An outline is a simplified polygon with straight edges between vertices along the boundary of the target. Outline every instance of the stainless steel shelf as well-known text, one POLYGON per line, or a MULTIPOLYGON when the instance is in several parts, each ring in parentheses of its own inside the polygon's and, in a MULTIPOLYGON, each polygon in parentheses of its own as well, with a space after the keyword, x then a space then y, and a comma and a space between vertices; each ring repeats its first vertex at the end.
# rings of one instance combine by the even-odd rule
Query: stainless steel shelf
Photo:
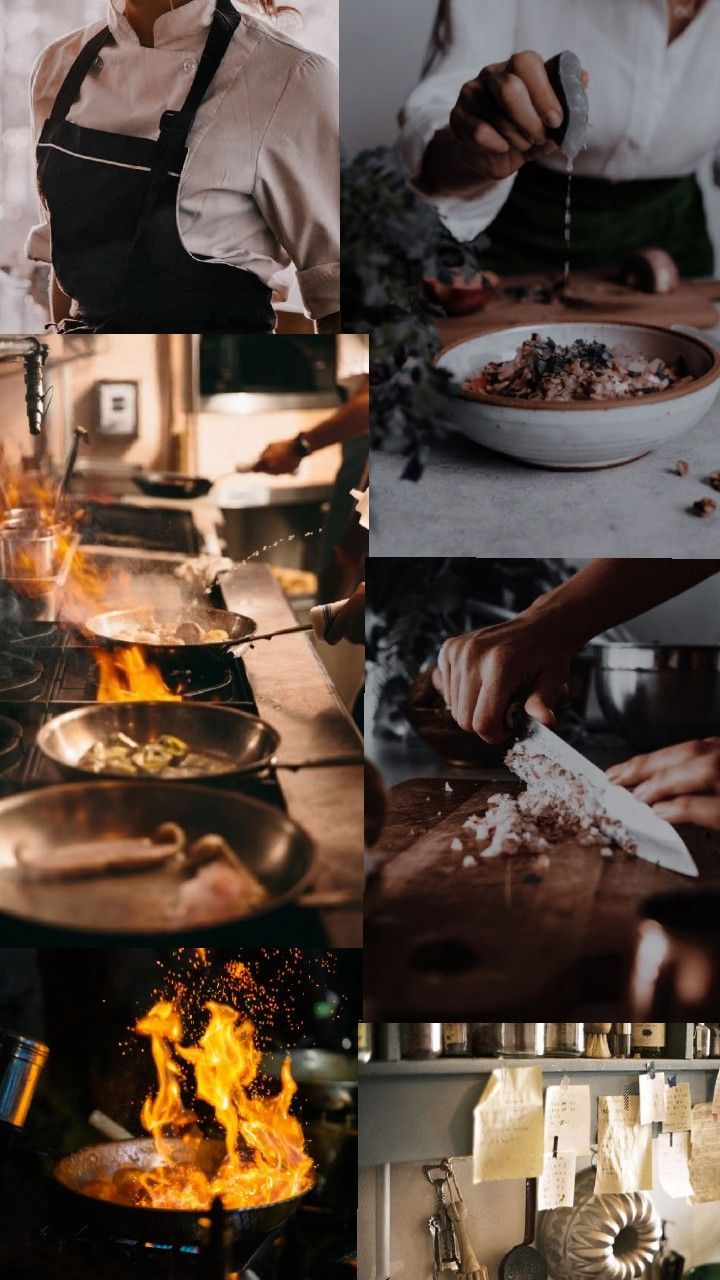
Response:
MULTIPOLYGON (((413 1060, 361 1063, 359 1069, 360 1079, 411 1078, 484 1075, 501 1065, 500 1057, 471 1059, 467 1058, 420 1061, 413 1060)), ((534 1058, 506 1057, 502 1059, 508 1067, 537 1066, 545 1073, 595 1073, 644 1071, 649 1059, 595 1059, 571 1057, 547 1057, 534 1058)), ((720 1071, 720 1059, 652 1059, 657 1069, 671 1072, 693 1070, 720 1071)))

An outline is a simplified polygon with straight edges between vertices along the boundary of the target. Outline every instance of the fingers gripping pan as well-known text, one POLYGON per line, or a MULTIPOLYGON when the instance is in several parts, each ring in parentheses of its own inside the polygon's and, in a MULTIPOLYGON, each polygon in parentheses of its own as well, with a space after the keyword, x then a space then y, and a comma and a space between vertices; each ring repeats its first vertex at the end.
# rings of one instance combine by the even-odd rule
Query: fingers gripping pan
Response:
POLYGON ((588 125, 589 109, 588 97, 582 81, 582 66, 576 54, 570 51, 565 51, 556 55, 546 63, 546 71, 553 89, 560 102, 563 112, 563 123, 557 128, 547 127, 546 133, 569 159, 573 161, 585 145, 588 125))

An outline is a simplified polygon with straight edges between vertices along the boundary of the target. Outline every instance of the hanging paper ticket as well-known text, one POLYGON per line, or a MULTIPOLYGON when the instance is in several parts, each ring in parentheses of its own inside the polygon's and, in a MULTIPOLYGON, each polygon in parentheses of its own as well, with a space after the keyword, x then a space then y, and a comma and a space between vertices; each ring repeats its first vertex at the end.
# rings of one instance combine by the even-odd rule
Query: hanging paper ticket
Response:
POLYGON ((692 1196, 693 1191, 690 1179, 689 1159, 690 1145, 690 1135, 686 1132, 661 1133, 655 1143, 657 1174, 660 1185, 667 1195, 675 1199, 686 1199, 692 1196))
POLYGON ((652 1190, 652 1129, 650 1125, 641 1125, 639 1117, 639 1097, 633 1096, 607 1096, 598 1098, 598 1142, 597 1171, 594 1191, 595 1195, 652 1190))
POLYGON ((561 1085, 547 1087, 545 1098, 545 1111, 544 1144, 546 1153, 552 1151, 585 1154, 590 1146, 590 1118, 591 1114, 590 1089, 587 1085, 574 1086, 561 1085))
POLYGON ((474 1183, 506 1179, 522 1179, 541 1176, 543 1166, 543 1088, 541 1071, 536 1067, 493 1070, 482 1096, 474 1110, 473 1177, 474 1183))
POLYGON ((690 1130, 692 1109, 690 1087, 688 1083, 679 1083, 674 1086, 666 1083, 665 1090, 665 1118, 663 1122, 663 1133, 678 1133, 690 1130))
POLYGON ((693 1192, 691 1202, 697 1204, 720 1200, 720 1120, 713 1115, 712 1103, 697 1104, 692 1108, 691 1131, 690 1176, 693 1192))
POLYGON ((661 1072, 639 1075, 640 1124, 650 1124, 665 1121, 665 1074, 661 1072))
POLYGON ((541 1211, 563 1207, 571 1207, 574 1202, 575 1176, 577 1156, 573 1151, 555 1154, 546 1153, 544 1157, 543 1171, 538 1183, 538 1210, 541 1211))

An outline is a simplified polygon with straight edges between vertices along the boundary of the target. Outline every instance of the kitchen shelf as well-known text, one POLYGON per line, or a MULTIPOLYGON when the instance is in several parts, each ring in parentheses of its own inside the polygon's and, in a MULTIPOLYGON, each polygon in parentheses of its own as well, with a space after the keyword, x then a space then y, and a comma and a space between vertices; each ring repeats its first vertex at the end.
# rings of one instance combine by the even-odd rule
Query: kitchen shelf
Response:
POLYGON ((399 1077, 406 1078, 461 1076, 475 1076, 487 1074, 504 1062, 507 1067, 538 1066, 544 1073, 625 1073, 645 1070, 648 1061, 653 1061, 657 1070, 672 1072, 693 1070, 720 1071, 720 1059, 639 1059, 592 1059, 580 1057, 555 1057, 521 1058, 509 1057, 443 1059, 429 1060, 408 1060, 361 1063, 359 1067, 359 1079, 378 1079, 399 1077))

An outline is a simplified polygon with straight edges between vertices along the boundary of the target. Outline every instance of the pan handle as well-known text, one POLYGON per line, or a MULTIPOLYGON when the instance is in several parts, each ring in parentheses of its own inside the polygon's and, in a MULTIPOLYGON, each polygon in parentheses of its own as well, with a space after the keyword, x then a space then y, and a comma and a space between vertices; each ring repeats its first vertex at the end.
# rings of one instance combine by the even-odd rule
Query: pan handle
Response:
POLYGON ((536 1218, 537 1190, 537 1180, 529 1177, 526 1182, 525 1217, 525 1225, 524 1244, 531 1245, 534 1239, 536 1218))

